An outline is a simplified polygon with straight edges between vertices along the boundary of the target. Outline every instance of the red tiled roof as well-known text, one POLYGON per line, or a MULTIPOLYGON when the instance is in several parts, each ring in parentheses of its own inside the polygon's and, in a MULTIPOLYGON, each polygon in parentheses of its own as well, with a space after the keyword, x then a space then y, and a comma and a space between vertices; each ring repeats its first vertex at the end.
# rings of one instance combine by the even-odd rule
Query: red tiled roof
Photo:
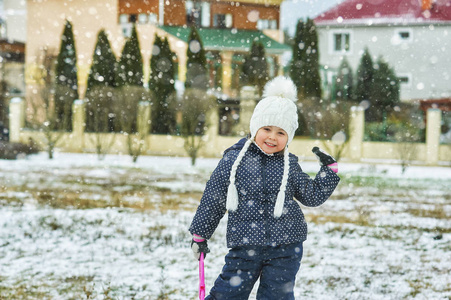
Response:
POLYGON ((317 25, 350 24, 372 24, 399 23, 403 24, 418 23, 451 23, 451 0, 431 0, 433 4, 430 10, 422 10, 422 0, 346 0, 341 3, 317 16, 314 20, 317 25))

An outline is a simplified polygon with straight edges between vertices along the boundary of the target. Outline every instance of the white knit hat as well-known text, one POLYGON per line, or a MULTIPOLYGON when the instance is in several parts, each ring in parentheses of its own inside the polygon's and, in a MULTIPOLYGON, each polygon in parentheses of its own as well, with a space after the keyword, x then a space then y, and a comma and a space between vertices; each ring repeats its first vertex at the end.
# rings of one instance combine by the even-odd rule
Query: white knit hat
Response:
POLYGON ((229 211, 235 211, 238 206, 238 193, 235 185, 236 171, 247 150, 255 138, 257 132, 261 127, 268 126, 276 126, 281 128, 288 134, 288 139, 286 147, 284 151, 284 168, 282 181, 274 209, 274 217, 278 218, 282 215, 285 196, 285 192, 288 179, 289 169, 289 154, 287 148, 288 144, 292 141, 295 132, 298 127, 298 122, 297 107, 295 103, 297 100, 297 90, 292 80, 286 77, 280 76, 268 82, 265 86, 263 94, 263 98, 256 106, 250 121, 250 127, 251 137, 245 143, 233 165, 231 171, 226 206, 229 211))

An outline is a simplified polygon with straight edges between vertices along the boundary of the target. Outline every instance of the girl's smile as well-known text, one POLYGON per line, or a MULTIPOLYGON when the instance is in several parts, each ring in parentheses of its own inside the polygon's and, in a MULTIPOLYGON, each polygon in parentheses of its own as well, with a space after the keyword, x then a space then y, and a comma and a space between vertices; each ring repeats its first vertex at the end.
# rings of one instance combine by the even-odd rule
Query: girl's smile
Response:
POLYGON ((275 126, 265 126, 260 128, 257 132, 255 139, 256 144, 262 149, 265 153, 270 154, 276 153, 282 151, 285 147, 288 141, 288 136, 286 132, 282 128, 275 126))

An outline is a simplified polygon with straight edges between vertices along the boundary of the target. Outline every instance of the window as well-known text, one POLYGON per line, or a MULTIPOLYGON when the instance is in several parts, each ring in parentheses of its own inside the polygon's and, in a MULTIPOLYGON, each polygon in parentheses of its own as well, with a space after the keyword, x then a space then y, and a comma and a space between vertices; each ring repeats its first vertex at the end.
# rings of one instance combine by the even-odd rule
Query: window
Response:
POLYGON ((213 20, 213 26, 217 28, 231 28, 232 26, 232 15, 230 14, 215 14, 213 20))
POLYGON ((352 51, 352 32, 348 30, 349 31, 343 30, 337 30, 335 31, 331 31, 330 36, 330 46, 329 50, 331 53, 340 54, 350 54, 352 51))
POLYGON ((151 24, 156 24, 158 20, 157 15, 154 13, 150 13, 148 16, 148 22, 151 24))
POLYGON ((201 27, 210 27, 210 3, 207 2, 193 1, 190 0, 185 2, 186 14, 186 19, 187 25, 195 25, 201 27))
POLYGON ((412 82, 412 75, 410 74, 399 74, 398 77, 399 81, 401 85, 401 86, 406 87, 410 87, 412 82))
POLYGON ((141 13, 139 14, 121 14, 119 17, 119 24, 128 24, 132 23, 147 24, 156 24, 158 20, 157 19, 157 15, 154 13, 145 14, 147 13, 141 13))
POLYGON ((410 39, 410 32, 402 31, 403 32, 399 32, 399 34, 400 38, 404 40, 409 39, 410 39))
POLYGON ((208 2, 202 2, 201 15, 201 23, 202 27, 210 27, 210 3, 208 2))
POLYGON ((350 48, 350 35, 341 33, 342 34, 335 34, 334 37, 334 51, 343 52, 349 52, 350 48))
POLYGON ((130 23, 124 23, 126 24, 121 24, 121 28, 123 36, 126 37, 130 37, 131 35, 133 25, 130 23))
POLYGON ((396 41, 401 42, 411 42, 413 39, 413 33, 411 28, 404 28, 400 29, 396 29, 395 32, 395 37, 396 41))
MULTIPOLYGON (((121 14, 119 17, 119 22, 120 24, 135 23, 138 21, 138 15, 134 14, 121 14)), ((140 14, 139 16, 139 20, 141 23, 142 14, 140 14)))
POLYGON ((121 14, 119 18, 119 22, 120 24, 124 24, 128 23, 129 18, 128 14, 121 14))
POLYGON ((156 24, 157 22, 157 15, 153 13, 145 14, 146 13, 142 13, 138 15, 138 20, 139 24, 156 24))
POLYGON ((139 24, 146 24, 148 21, 148 15, 143 13, 142 13, 138 15, 138 20, 139 24))
POLYGON ((257 29, 261 30, 270 29, 277 29, 277 21, 275 20, 263 19, 259 19, 257 22, 257 29))

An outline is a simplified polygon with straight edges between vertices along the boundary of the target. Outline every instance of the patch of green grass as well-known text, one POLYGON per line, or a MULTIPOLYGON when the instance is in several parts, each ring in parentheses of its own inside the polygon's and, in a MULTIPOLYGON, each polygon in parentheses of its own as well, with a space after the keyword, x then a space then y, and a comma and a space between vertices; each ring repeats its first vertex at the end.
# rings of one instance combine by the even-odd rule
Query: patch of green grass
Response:
POLYGON ((415 297, 424 290, 428 290, 431 288, 431 284, 428 282, 423 281, 418 279, 414 279, 412 280, 407 280, 407 282, 409 285, 411 289, 411 292, 408 294, 413 298, 415 297))
POLYGON ((410 189, 417 190, 426 189, 449 190, 449 181, 444 179, 436 179, 414 178, 391 178, 383 176, 363 176, 347 174, 340 174, 341 180, 339 185, 351 185, 357 187, 375 187, 381 189, 410 189))

